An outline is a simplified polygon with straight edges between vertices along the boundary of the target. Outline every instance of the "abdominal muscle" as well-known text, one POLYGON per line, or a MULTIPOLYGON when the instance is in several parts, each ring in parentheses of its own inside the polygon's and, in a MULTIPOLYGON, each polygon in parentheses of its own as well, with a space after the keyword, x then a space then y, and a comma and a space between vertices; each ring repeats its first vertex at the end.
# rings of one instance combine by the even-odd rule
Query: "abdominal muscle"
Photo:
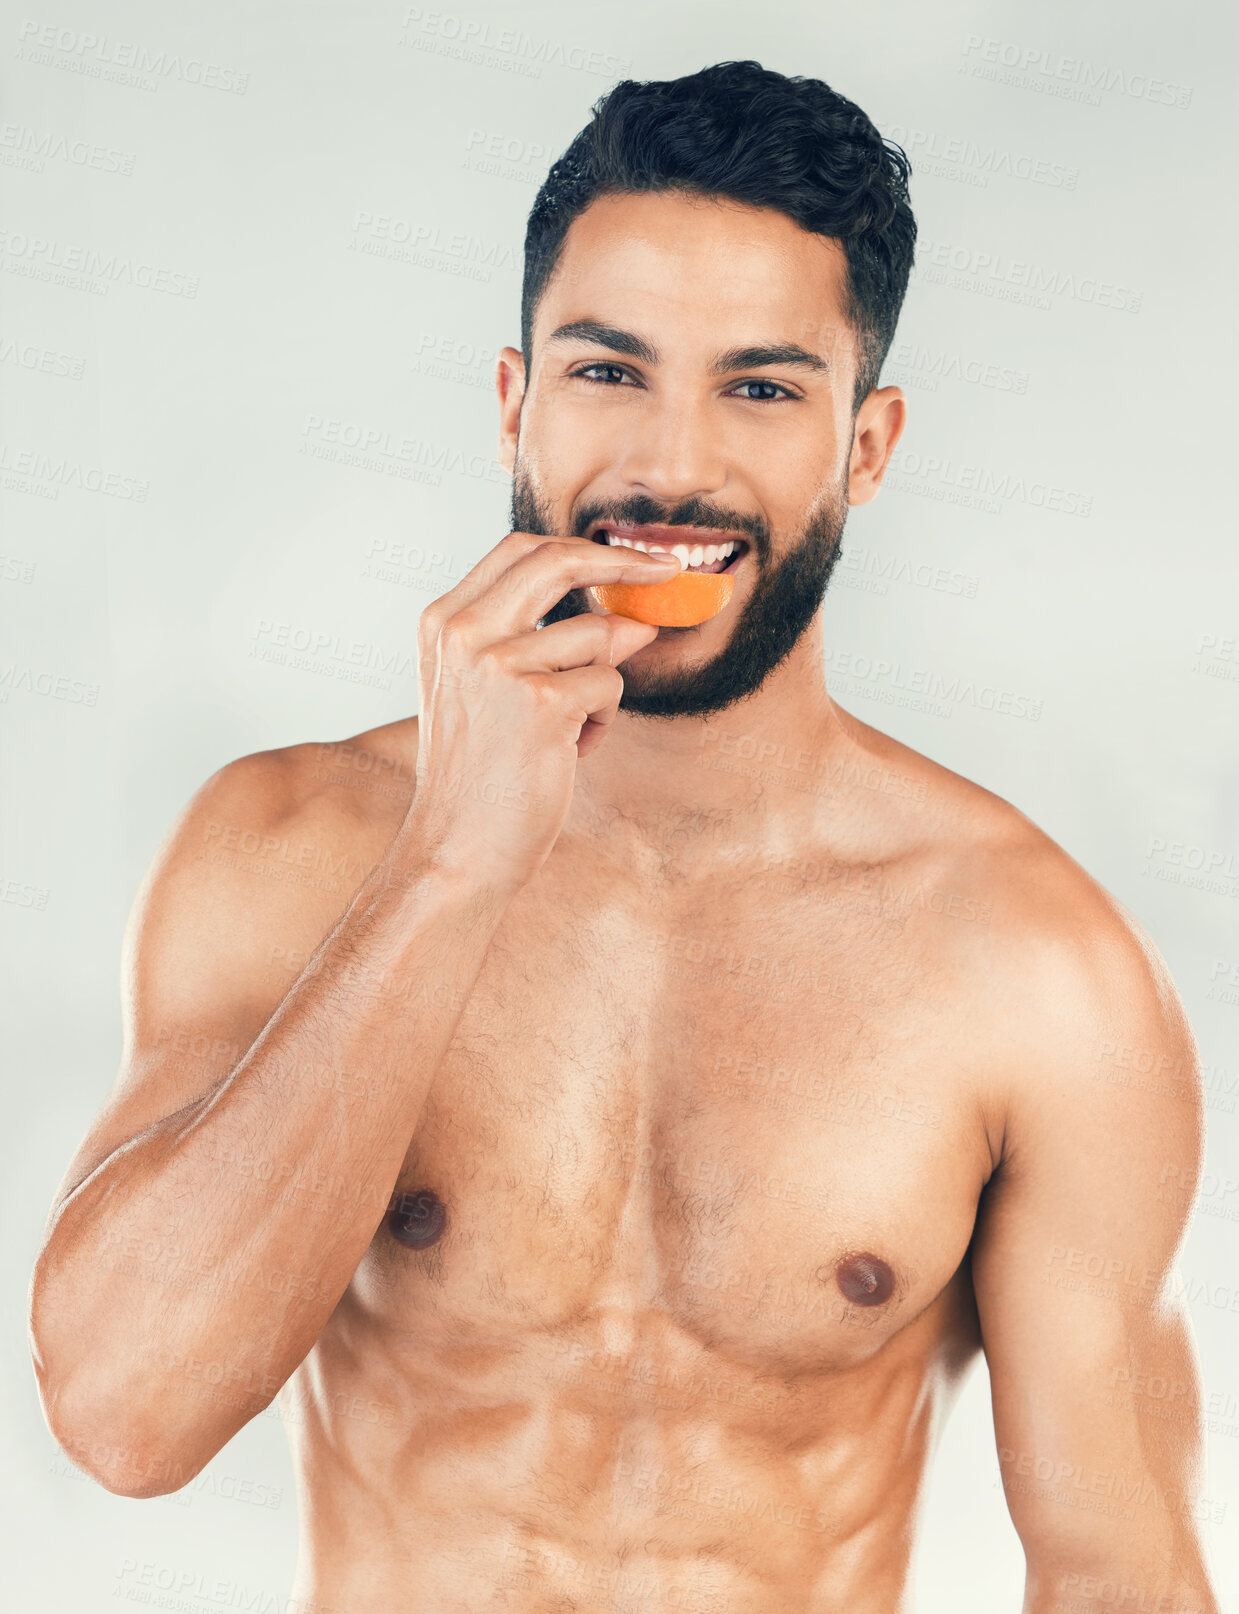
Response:
POLYGON ((591 1315, 587 1323, 487 1338, 473 1329, 464 1340, 394 1328, 350 1292, 280 1398, 298 1470, 303 1552, 289 1614, 476 1614, 484 1611, 735 1614, 900 1614, 905 1606, 913 1517, 933 1440, 977 1345, 970 1292, 962 1272, 928 1309, 863 1361, 815 1373, 763 1375, 707 1349, 656 1310, 635 1320, 591 1315))

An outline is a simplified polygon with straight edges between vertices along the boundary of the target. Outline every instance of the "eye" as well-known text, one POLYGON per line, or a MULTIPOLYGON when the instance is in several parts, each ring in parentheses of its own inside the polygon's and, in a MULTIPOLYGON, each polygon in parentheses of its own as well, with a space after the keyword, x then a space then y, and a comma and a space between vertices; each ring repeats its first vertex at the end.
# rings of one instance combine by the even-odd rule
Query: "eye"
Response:
POLYGON ((764 390, 749 394, 744 401, 780 401, 779 395, 784 399, 790 399, 796 396, 780 384, 764 380, 748 380, 738 384, 739 389, 751 388, 764 390))
POLYGON ((623 366, 603 361, 599 361, 579 368, 571 372, 572 376, 596 381, 602 385, 617 385, 627 377, 628 373, 623 366), (604 372, 603 376, 596 378, 592 372, 604 372))

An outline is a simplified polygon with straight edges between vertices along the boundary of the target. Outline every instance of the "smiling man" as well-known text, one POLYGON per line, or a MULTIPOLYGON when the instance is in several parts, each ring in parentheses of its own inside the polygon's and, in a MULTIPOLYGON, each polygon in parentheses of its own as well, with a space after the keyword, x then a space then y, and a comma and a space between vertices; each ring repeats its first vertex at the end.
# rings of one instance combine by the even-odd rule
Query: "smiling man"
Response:
POLYGON ((140 1498, 178 1490, 278 1395, 298 1466, 304 1542, 292 1614, 700 1610, 705 1614, 897 1614, 907 1608, 915 1523, 933 1445, 964 1374, 983 1350, 991 1378, 999 1466, 1028 1566, 1024 1614, 1217 1614, 1201 1557, 1198 1376, 1173 1269, 1199 1176, 1201 1105, 1193 1039, 1163 961, 1132 918, 1017 808, 855 719, 825 688, 821 604, 849 507, 874 498, 905 419, 901 391, 877 385, 909 274, 914 236, 903 161, 860 110, 822 84, 732 62, 671 83, 619 84, 551 172, 529 221, 522 345, 499 358, 501 454, 514 475, 514 529, 420 620, 420 715, 352 738, 243 757, 207 781, 167 837, 137 898, 126 944, 126 1049, 119 1080, 64 1179, 34 1279, 31 1338, 48 1422, 67 1453, 111 1491, 140 1498), (602 609, 596 586, 662 584, 685 568, 730 573, 731 599, 699 626, 661 629, 602 609))

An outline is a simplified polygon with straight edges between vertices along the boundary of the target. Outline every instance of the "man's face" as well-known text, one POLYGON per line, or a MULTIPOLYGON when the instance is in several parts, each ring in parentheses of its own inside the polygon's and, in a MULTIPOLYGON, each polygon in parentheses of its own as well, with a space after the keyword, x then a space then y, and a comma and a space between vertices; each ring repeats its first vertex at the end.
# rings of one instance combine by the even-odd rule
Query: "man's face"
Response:
MULTIPOLYGON (((838 549, 849 504, 873 495, 849 496, 855 347, 843 310, 845 259, 837 244, 809 234, 776 210, 664 193, 602 197, 574 221, 537 313, 532 340, 532 372, 522 389, 520 355, 508 348, 500 367, 505 447, 514 478, 512 523, 516 530, 606 539, 603 522, 684 528, 683 541, 711 543, 733 536, 743 548, 726 566, 735 579, 731 601, 718 616, 694 628, 666 629, 623 663, 623 709, 652 716, 706 715, 754 693, 815 620, 838 549)), ((543 618, 548 623, 598 608, 584 590, 571 592, 543 618)))

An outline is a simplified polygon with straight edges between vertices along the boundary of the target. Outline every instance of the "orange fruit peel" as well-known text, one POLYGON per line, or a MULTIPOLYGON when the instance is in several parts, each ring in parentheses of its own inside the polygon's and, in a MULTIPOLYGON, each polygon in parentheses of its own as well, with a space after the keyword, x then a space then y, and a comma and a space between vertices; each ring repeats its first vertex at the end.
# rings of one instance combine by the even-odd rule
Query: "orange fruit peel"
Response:
POLYGON ((721 573, 682 572, 664 583, 619 583, 591 585, 589 591, 595 602, 606 611, 655 626, 684 627, 699 625, 721 612, 729 602, 734 589, 734 576, 721 573))

